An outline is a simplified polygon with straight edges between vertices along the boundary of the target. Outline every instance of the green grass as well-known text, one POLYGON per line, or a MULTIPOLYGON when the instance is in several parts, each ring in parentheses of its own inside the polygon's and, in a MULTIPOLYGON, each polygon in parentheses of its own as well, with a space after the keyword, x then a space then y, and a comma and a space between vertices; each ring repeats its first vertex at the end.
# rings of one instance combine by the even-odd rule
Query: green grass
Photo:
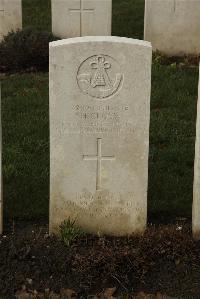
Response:
POLYGON ((144 16, 144 1, 146 0, 113 0, 112 29, 112 35, 129 37, 139 39, 143 39, 144 16))
MULTIPOLYGON (((152 86, 151 111, 149 170, 148 205, 149 217, 154 220, 173 219, 177 216, 191 217, 193 173, 197 91, 198 79, 198 67, 187 67, 183 68, 168 66, 162 66, 155 63, 152 69, 152 86)), ((4 78, 2 92, 3 126, 3 163, 5 212, 8 219, 20 217, 24 219, 45 217, 47 220, 48 212, 49 190, 49 158, 48 105, 48 74, 39 73, 37 74, 18 74, 4 78)), ((143 37, 144 0, 113 0, 113 34, 118 35, 139 38, 143 37)), ((50 30, 50 0, 23 0, 23 21, 25 26, 32 25, 40 29, 50 30)))
POLYGON ((32 26, 38 29, 39 30, 51 31, 51 0, 22 0, 23 14, 23 27, 32 26))
POLYGON ((32 218, 39 218, 48 214, 49 184, 49 145, 48 141, 49 137, 48 114, 48 74, 23 74, 9 77, 3 81, 2 88, 2 109, 3 131, 3 169, 4 191, 4 201, 6 216, 9 218, 17 217, 32 218))
POLYGON ((192 195, 193 181, 194 148, 195 138, 196 107, 197 99, 198 73, 198 68, 175 68, 168 66, 153 65, 152 78, 151 115, 150 138, 149 175, 149 214, 159 219, 164 218, 170 219, 176 216, 191 216, 192 195))

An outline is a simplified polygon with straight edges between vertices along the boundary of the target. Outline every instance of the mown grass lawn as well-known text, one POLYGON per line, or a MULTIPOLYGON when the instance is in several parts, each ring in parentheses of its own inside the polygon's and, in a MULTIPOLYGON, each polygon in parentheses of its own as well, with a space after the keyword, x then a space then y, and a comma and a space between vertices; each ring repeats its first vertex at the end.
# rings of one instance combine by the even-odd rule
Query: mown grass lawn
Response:
MULTIPOLYGON (((148 202, 149 219, 154 221, 171 220, 178 216, 191 217, 195 129, 196 110, 198 75, 198 67, 184 67, 166 66, 154 63, 152 69, 151 125, 150 132, 149 181, 148 202)), ((49 186, 49 135, 48 104, 48 73, 24 74, 17 74, 3 78, 2 89, 3 135, 3 161, 5 214, 7 219, 17 218, 30 219, 48 218, 49 186)), ((144 0, 113 0, 113 34, 123 36, 142 38, 143 28, 144 0)), ((50 0, 23 0, 23 22, 25 26, 32 25, 40 29, 50 30, 50 0)))
POLYGON ((28 219, 31 218, 39 218, 48 215, 49 183, 49 140, 48 97, 48 74, 34 73, 36 74, 17 74, 9 77, 3 80, 2 89, 2 108, 3 130, 3 162, 4 184, 4 202, 7 218, 11 219, 16 217, 28 219))

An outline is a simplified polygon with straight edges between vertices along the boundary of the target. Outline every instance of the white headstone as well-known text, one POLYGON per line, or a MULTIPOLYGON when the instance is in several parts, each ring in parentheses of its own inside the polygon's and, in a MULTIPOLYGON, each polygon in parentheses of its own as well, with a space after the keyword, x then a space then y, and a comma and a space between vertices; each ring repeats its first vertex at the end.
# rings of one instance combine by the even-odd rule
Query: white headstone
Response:
POLYGON ((195 156, 194 171, 194 175, 193 194, 193 204, 192 223, 193 235, 195 239, 200 239, 200 71, 199 74, 199 83, 198 96, 197 111, 196 132, 195 156))
POLYGON ((200 53, 200 0, 146 0, 145 9, 145 20, 144 39, 151 42, 154 50, 157 50, 165 54, 170 55, 198 54, 200 53))
POLYGON ((17 31, 17 30, 22 28, 22 7, 21 0, 0 0, 0 40, 10 32, 13 31, 17 31))
POLYGON ((74 38, 50 43, 50 232, 57 232, 60 224, 64 220, 70 218, 87 231, 97 233, 103 233, 113 235, 124 235, 134 233, 142 233, 146 226, 149 134, 150 95, 151 81, 151 61, 152 51, 150 43, 126 38, 114 37, 85 37, 81 38, 74 38))
POLYGON ((62 38, 66 38, 84 36, 107 36, 111 35, 112 4, 112 0, 52 0, 52 31, 55 36, 62 38))

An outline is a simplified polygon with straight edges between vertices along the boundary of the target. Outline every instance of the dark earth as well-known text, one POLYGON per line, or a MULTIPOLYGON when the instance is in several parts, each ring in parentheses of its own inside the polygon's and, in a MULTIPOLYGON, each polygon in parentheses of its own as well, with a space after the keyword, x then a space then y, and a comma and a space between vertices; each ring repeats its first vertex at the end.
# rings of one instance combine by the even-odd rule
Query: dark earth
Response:
POLYGON ((122 296, 121 298, 140 293, 142 295, 134 298, 152 298, 143 294, 165 294, 166 296, 154 298, 200 298, 200 241, 193 241, 190 223, 180 221, 175 224, 157 226, 149 225, 147 230, 143 236, 133 236, 124 238, 112 237, 102 237, 87 235, 76 240, 68 247, 57 237, 48 235, 48 228, 46 224, 31 224, 24 223, 19 226, 12 225, 7 229, 7 233, 0 237, 0 298, 15 298, 16 292, 22 289, 30 293, 34 291, 43 292, 47 289, 59 294, 61 289, 69 289, 76 292, 76 297, 83 298, 94 295, 101 294, 102 290, 116 288, 115 296, 122 296))

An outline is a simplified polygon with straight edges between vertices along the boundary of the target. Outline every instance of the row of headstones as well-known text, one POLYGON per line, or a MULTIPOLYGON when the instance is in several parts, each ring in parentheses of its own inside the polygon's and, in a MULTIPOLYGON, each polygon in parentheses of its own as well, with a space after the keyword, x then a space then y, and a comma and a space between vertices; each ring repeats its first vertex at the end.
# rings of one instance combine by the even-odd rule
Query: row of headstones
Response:
MULTIPOLYGON (((146 0, 145 6, 144 39, 151 42, 154 50, 158 50, 166 54, 171 55, 196 54, 200 54, 200 0, 146 0)), ((111 36, 112 0, 51 0, 52 8, 52 31, 57 37, 64 38, 80 36, 111 36)), ((10 31, 15 30, 22 27, 22 13, 21 0, 0 0, 0 39, 10 31)))
MULTIPOLYGON (((151 46, 148 42, 116 37, 85 37, 58 41, 50 45, 50 191, 50 232, 57 232, 61 222, 70 217, 76 220, 78 225, 91 232, 115 235, 122 235, 134 233, 142 233, 146 227, 147 203, 148 153, 151 75, 151 61, 152 51, 151 46)), ((193 229, 195 237, 198 238, 200 227, 198 208, 199 202, 198 188, 200 184, 198 180, 199 173, 198 162, 198 139, 197 137, 195 172, 193 218, 193 229)))

